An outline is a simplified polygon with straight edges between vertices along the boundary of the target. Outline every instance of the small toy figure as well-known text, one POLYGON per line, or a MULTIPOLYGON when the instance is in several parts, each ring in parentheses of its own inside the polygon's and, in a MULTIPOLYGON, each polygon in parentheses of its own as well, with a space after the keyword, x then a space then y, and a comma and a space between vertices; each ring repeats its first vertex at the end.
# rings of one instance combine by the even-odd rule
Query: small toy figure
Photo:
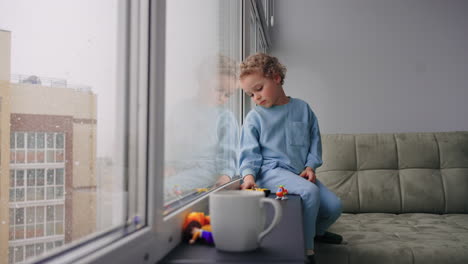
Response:
POLYGON ((210 223, 210 217, 205 215, 201 212, 191 212, 186 218, 183 227, 183 240, 189 242, 189 244, 194 244, 201 237, 200 241, 207 244, 213 245, 214 242, 211 231, 212 231, 210 223))
POLYGON ((179 185, 177 185, 177 184, 173 186, 172 191, 175 196, 179 198, 180 198, 182 194, 182 190, 181 192, 179 185))
POLYGON ((279 199, 284 200, 289 199, 286 196, 288 193, 287 189, 286 188, 285 189, 283 185, 279 185, 276 193, 276 198, 274 199, 279 199))

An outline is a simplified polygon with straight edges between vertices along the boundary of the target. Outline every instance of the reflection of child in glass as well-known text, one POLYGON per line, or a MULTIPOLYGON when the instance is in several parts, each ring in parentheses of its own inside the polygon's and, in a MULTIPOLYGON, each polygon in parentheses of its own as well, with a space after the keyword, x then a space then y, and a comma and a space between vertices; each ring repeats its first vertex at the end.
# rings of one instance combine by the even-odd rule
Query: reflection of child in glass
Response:
POLYGON ((166 201, 178 199, 182 196, 193 193, 197 188, 208 188, 228 183, 237 173, 237 165, 238 135, 239 127, 237 119, 232 111, 231 98, 238 87, 237 82, 237 63, 228 57, 221 55, 206 58, 195 73, 198 81, 194 95, 181 101, 168 111, 168 118, 166 122, 165 181, 165 197, 166 201), (179 194, 174 192, 174 185, 178 185, 179 194))
POLYGON ((322 163, 321 157, 322 153, 321 140, 317 118, 307 103, 299 99, 286 96, 283 87, 286 69, 275 57, 260 53, 248 57, 240 66, 240 84, 245 93, 252 98, 256 105, 248 114, 242 128, 240 143, 240 172, 243 179, 242 189, 252 188, 257 184, 265 188, 272 189, 279 185, 287 185, 289 194, 296 194, 301 196, 303 202, 304 216, 304 226, 307 254, 312 262, 314 253, 314 238, 328 238, 321 240, 331 243, 341 243, 341 236, 326 231, 336 220, 341 215, 341 202, 337 196, 326 188, 316 177, 315 171, 322 163))

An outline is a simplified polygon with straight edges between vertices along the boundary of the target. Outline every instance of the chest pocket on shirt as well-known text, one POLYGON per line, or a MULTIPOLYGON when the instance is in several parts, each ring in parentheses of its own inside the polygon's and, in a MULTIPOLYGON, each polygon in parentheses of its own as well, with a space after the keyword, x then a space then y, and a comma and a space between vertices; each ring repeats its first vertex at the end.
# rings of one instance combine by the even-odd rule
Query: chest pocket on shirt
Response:
POLYGON ((307 128, 307 124, 302 122, 289 122, 288 126, 287 127, 288 140, 288 144, 294 146, 308 146, 309 139, 308 138, 307 128))

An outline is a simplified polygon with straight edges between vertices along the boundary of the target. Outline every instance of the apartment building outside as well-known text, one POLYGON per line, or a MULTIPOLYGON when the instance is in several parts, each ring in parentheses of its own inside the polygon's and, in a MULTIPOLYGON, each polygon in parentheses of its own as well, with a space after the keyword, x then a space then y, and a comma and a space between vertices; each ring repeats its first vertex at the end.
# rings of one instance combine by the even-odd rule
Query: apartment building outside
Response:
POLYGON ((43 78, 36 76, 11 76, 11 33, 7 31, 0 31, 0 143, 1 147, 0 158, 0 263, 20 263, 31 257, 36 256, 60 246, 83 237, 96 231, 97 190, 96 185, 96 95, 85 87, 70 87, 65 80, 43 78))

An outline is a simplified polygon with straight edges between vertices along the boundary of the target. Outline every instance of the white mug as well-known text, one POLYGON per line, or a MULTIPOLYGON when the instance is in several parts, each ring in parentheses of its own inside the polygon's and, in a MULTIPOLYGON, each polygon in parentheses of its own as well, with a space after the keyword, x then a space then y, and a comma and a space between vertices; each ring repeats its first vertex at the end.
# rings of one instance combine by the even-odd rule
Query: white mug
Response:
POLYGON ((259 247, 261 240, 280 222, 282 215, 282 209, 278 201, 270 198, 265 198, 263 192, 251 191, 232 190, 230 191, 221 191, 211 194, 209 198, 209 206, 213 239, 214 239, 215 246, 218 250, 234 252, 249 251, 253 250, 259 247), (266 212, 264 206, 265 203, 270 203, 274 209, 274 217, 270 225, 265 230, 265 216, 266 212))

